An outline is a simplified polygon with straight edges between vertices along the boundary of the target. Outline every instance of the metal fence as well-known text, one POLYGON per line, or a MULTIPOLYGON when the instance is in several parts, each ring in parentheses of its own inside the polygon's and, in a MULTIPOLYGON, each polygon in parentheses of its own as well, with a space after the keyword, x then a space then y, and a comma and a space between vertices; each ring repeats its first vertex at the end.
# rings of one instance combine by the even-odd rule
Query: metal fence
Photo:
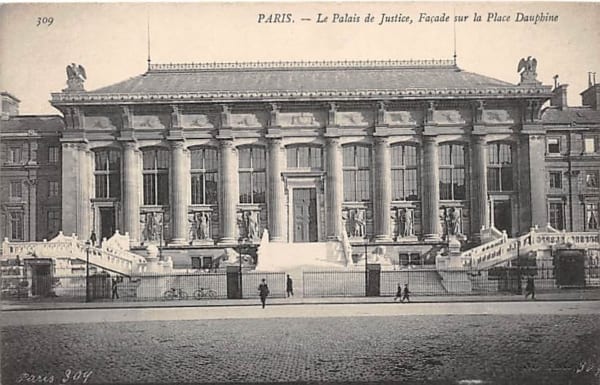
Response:
MULTIPOLYGON (((126 277, 103 274, 97 274, 91 275, 88 282, 89 300, 94 301, 112 300, 123 301, 189 300, 228 299, 228 287, 227 276, 226 272, 208 273, 202 273, 170 274, 148 274, 126 277)), ((0 278, 1 298, 7 300, 40 299, 47 298, 57 301, 86 301, 86 275, 78 275, 59 276, 53 275, 33 275, 23 276, 3 274, 0 278)), ((242 292, 243 298, 258 298, 258 286, 264 277, 269 286, 271 297, 285 297, 285 273, 261 273, 251 272, 242 272, 242 292)))
POLYGON ((396 294, 399 286, 403 288, 408 283, 411 294, 421 296, 468 295, 503 294, 515 294, 522 293, 526 286, 528 277, 533 277, 536 292, 555 290, 563 288, 600 288, 600 266, 587 266, 576 271, 558 271, 553 267, 529 267, 525 268, 513 267, 508 267, 485 270, 462 269, 444 270, 438 270, 430 268, 416 268, 396 270, 386 270, 379 272, 378 279, 366 281, 366 275, 364 270, 347 270, 303 271, 303 292, 305 297, 365 296, 370 284, 378 285, 379 296, 392 296, 396 294))

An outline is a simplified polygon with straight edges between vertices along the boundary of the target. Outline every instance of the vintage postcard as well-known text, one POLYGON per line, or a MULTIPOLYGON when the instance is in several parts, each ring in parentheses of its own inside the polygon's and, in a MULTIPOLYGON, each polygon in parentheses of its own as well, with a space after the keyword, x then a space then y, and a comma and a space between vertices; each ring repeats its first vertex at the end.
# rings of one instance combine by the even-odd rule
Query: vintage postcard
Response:
POLYGON ((600 380, 600 89, 600 3, 516 2, 294 2, 116 3, 0 3, 0 220, 1 384, 139 384, 290 383, 489 384, 597 384, 600 380))

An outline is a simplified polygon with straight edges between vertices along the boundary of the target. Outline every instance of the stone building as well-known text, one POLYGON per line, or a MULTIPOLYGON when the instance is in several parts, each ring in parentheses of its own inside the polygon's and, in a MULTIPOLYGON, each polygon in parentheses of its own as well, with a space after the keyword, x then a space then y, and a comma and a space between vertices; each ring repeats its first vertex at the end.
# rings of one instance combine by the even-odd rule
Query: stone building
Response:
POLYGON ((116 228, 128 233, 135 246, 162 242, 173 247, 184 245, 234 246, 242 236, 257 244, 265 228, 273 242, 316 242, 340 238, 345 231, 353 244, 376 243, 413 245, 417 251, 424 245, 438 244, 452 234, 467 244, 479 242, 480 231, 493 225, 513 236, 548 222, 548 206, 542 197, 546 195, 546 137, 540 109, 552 96, 552 88, 536 80, 535 63, 526 62, 517 85, 461 70, 452 60, 427 61, 227 63, 219 64, 151 64, 145 74, 93 91, 83 91, 83 80, 72 76, 65 91, 52 94, 52 103, 66 117, 62 141, 62 221, 64 233, 76 233, 85 239, 94 227, 101 236, 109 236, 116 228))
POLYGON ((62 117, 55 115, 19 115, 19 99, 6 92, 0 93, 2 104, 2 113, 0 123, 0 238, 19 241, 49 239, 55 236, 61 228, 61 153, 60 136, 64 128, 62 117))

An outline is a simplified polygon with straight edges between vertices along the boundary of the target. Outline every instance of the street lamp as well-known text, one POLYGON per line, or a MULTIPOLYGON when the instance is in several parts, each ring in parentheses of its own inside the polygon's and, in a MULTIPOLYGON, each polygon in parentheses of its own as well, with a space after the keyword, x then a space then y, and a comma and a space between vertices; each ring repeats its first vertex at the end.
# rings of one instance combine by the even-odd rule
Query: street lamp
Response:
POLYGON ((91 242, 88 239, 85 243, 86 247, 86 294, 86 302, 90 302, 89 278, 89 255, 91 242))
POLYGON ((164 229, 164 210, 162 210, 161 213, 161 232, 159 240, 159 261, 163 261, 163 256, 162 251, 163 247, 164 229))
POLYGON ((367 247, 368 243, 368 238, 365 238, 364 246, 365 258, 365 296, 368 296, 368 251, 367 247))
POLYGON ((241 237, 238 239, 239 251, 239 258, 238 256, 239 270, 238 276, 239 282, 239 296, 240 300, 243 296, 242 283, 242 255, 243 245, 245 241, 245 238, 241 237))

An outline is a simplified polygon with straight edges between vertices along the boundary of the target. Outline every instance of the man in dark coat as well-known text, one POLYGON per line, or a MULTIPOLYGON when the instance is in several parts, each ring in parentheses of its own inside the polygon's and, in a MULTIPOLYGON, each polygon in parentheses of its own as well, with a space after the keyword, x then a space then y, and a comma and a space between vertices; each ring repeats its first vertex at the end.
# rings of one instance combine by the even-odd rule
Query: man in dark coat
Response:
POLYGON ((405 284, 403 291, 403 296, 402 294, 401 302, 404 302, 405 299, 408 302, 410 302, 409 296, 410 292, 408 286, 408 284, 405 284))
POLYGON ((259 294, 261 300, 262 306, 262 308, 265 308, 267 295, 268 296, 270 294, 268 286, 266 282, 266 279, 263 278, 258 288, 259 294))
POLYGON ((529 295, 531 295, 533 300, 535 299, 535 287, 534 280, 532 276, 531 276, 527 278, 527 281, 525 291, 525 298, 527 299, 529 295))
POLYGON ((113 277, 112 280, 112 299, 119 299, 118 290, 118 282, 117 278, 113 277))
POLYGON ((289 274, 287 275, 286 288, 287 297, 293 296, 293 281, 289 274))
POLYGON ((92 230, 90 237, 90 242, 92 246, 95 246, 97 239, 96 235, 94 230, 92 230))

